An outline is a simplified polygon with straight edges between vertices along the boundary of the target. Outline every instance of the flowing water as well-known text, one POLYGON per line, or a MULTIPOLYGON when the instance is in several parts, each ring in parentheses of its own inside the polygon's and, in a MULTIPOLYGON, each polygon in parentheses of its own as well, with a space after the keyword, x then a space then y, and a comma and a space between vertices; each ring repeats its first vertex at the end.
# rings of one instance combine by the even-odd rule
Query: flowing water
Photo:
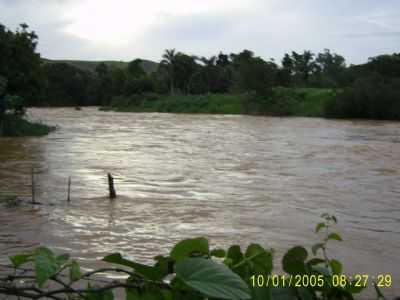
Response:
POLYGON ((392 288, 383 290, 389 296, 400 295, 400 124, 391 122, 359 121, 340 121, 305 118, 275 118, 244 116, 153 114, 138 114, 101 112, 94 108, 85 108, 80 111, 61 109, 33 109, 29 111, 30 118, 59 126, 58 130, 48 136, 40 138, 0 138, 0 194, 15 194, 29 199, 31 192, 30 168, 34 166, 37 199, 45 205, 0 209, 0 262, 5 262, 8 255, 42 244, 52 247, 61 252, 69 252, 87 267, 97 267, 96 261, 108 253, 119 251, 138 261, 149 262, 154 255, 165 254, 176 241, 187 237, 206 236, 214 246, 245 245, 255 241, 276 251, 275 265, 280 265, 281 254, 290 247, 298 244, 310 246, 321 238, 312 232, 322 212, 336 214, 339 220, 338 228, 345 242, 332 242, 329 254, 343 261, 345 274, 368 274, 372 277, 381 274, 391 274, 393 278, 392 288), (107 198, 108 189, 106 175, 109 171, 114 175, 118 199, 110 202, 107 198), (72 178, 71 203, 66 203, 68 175, 72 178))

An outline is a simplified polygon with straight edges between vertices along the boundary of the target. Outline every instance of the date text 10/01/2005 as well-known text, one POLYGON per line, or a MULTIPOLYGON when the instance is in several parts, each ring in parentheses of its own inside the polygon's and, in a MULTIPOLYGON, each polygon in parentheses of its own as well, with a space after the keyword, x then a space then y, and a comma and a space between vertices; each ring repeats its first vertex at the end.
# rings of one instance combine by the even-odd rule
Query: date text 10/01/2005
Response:
POLYGON ((327 284, 336 287, 343 287, 349 284, 349 283, 355 287, 367 287, 370 283, 374 283, 381 288, 388 288, 392 286, 392 276, 389 274, 380 274, 376 276, 371 276, 367 274, 356 274, 353 276, 343 275, 345 274, 337 275, 332 275, 327 283, 328 279, 323 275, 276 275, 254 275, 250 277, 250 281, 253 287, 323 287, 327 284))

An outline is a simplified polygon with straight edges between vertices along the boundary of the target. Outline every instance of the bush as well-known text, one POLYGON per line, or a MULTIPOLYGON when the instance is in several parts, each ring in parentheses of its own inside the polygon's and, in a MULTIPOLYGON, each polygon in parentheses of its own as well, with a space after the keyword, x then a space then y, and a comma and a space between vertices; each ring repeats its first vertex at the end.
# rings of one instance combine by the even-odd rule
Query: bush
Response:
MULTIPOLYGON (((0 279, 0 294, 19 296, 35 299, 44 298, 50 295, 54 299, 86 299, 114 299, 113 290, 124 287, 127 300, 141 299, 164 300, 244 299, 259 300, 319 300, 353 300, 355 295, 361 292, 369 283, 363 278, 352 281, 342 273, 344 267, 338 260, 328 257, 327 246, 332 241, 341 241, 342 237, 331 229, 337 222, 334 216, 322 214, 323 221, 316 226, 315 232, 324 232, 323 239, 312 247, 312 257, 303 246, 295 246, 285 253, 282 260, 282 271, 280 275, 272 273, 274 268, 273 259, 274 253, 273 249, 266 249, 258 244, 250 244, 243 253, 240 246, 234 245, 226 249, 216 248, 210 249, 208 240, 202 237, 180 241, 172 249, 167 256, 155 256, 153 265, 145 265, 124 258, 118 252, 103 257, 103 262, 119 266, 115 268, 108 267, 84 273, 77 261, 71 260, 68 254, 57 255, 48 248, 40 247, 30 252, 10 257, 13 273, 0 279), (128 276, 126 280, 105 281, 95 277, 100 273, 119 273, 128 276), (55 287, 48 282, 59 284, 61 288, 55 287), (86 288, 77 288, 84 283, 88 284, 86 288)), ((379 298, 384 298, 379 288, 375 286, 379 298)))
POLYGON ((368 77, 356 80, 352 86, 346 89, 328 102, 325 106, 325 113, 326 117, 345 118, 385 119, 390 120, 400 120, 400 78, 387 78, 377 75, 373 75, 368 77))
POLYGON ((0 136, 16 137, 23 136, 41 136, 46 135, 55 129, 55 127, 48 126, 44 124, 31 122, 25 119, 21 116, 12 114, 6 114, 3 116, 2 133, 0 127, 0 136))

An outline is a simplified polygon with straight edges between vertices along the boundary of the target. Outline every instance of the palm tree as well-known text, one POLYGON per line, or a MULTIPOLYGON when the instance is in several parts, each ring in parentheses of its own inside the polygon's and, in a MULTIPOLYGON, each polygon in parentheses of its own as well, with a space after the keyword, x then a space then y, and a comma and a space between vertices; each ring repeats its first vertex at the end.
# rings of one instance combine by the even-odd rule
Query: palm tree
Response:
POLYGON ((216 60, 217 60, 216 56, 213 56, 209 58, 203 57, 202 56, 199 60, 204 64, 204 68, 206 77, 207 87, 207 93, 210 94, 211 80, 211 73, 216 64, 216 60))
POLYGON ((166 67, 170 81, 170 92, 173 96, 174 92, 174 88, 175 68, 175 63, 177 54, 175 49, 166 49, 162 57, 163 58, 161 62, 162 65, 166 66, 166 67))

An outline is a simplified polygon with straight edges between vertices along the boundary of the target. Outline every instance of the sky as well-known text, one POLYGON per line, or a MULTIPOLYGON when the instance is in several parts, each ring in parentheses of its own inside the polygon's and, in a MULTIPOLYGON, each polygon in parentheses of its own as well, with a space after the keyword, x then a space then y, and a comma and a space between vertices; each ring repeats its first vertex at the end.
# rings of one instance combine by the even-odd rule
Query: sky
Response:
POLYGON ((138 58, 159 61, 164 50, 174 48, 185 53, 203 56, 212 56, 220 52, 231 53, 249 49, 265 59, 273 58, 279 63, 285 52, 311 50, 315 53, 321 52, 326 48, 345 57, 348 63, 358 64, 366 62, 369 57, 387 53, 400 52, 400 0, 394 0, 145 0, 0 0, 0 23, 13 30, 21 23, 27 23, 39 36, 38 50, 43 57, 53 59, 118 60, 128 61, 138 58))

